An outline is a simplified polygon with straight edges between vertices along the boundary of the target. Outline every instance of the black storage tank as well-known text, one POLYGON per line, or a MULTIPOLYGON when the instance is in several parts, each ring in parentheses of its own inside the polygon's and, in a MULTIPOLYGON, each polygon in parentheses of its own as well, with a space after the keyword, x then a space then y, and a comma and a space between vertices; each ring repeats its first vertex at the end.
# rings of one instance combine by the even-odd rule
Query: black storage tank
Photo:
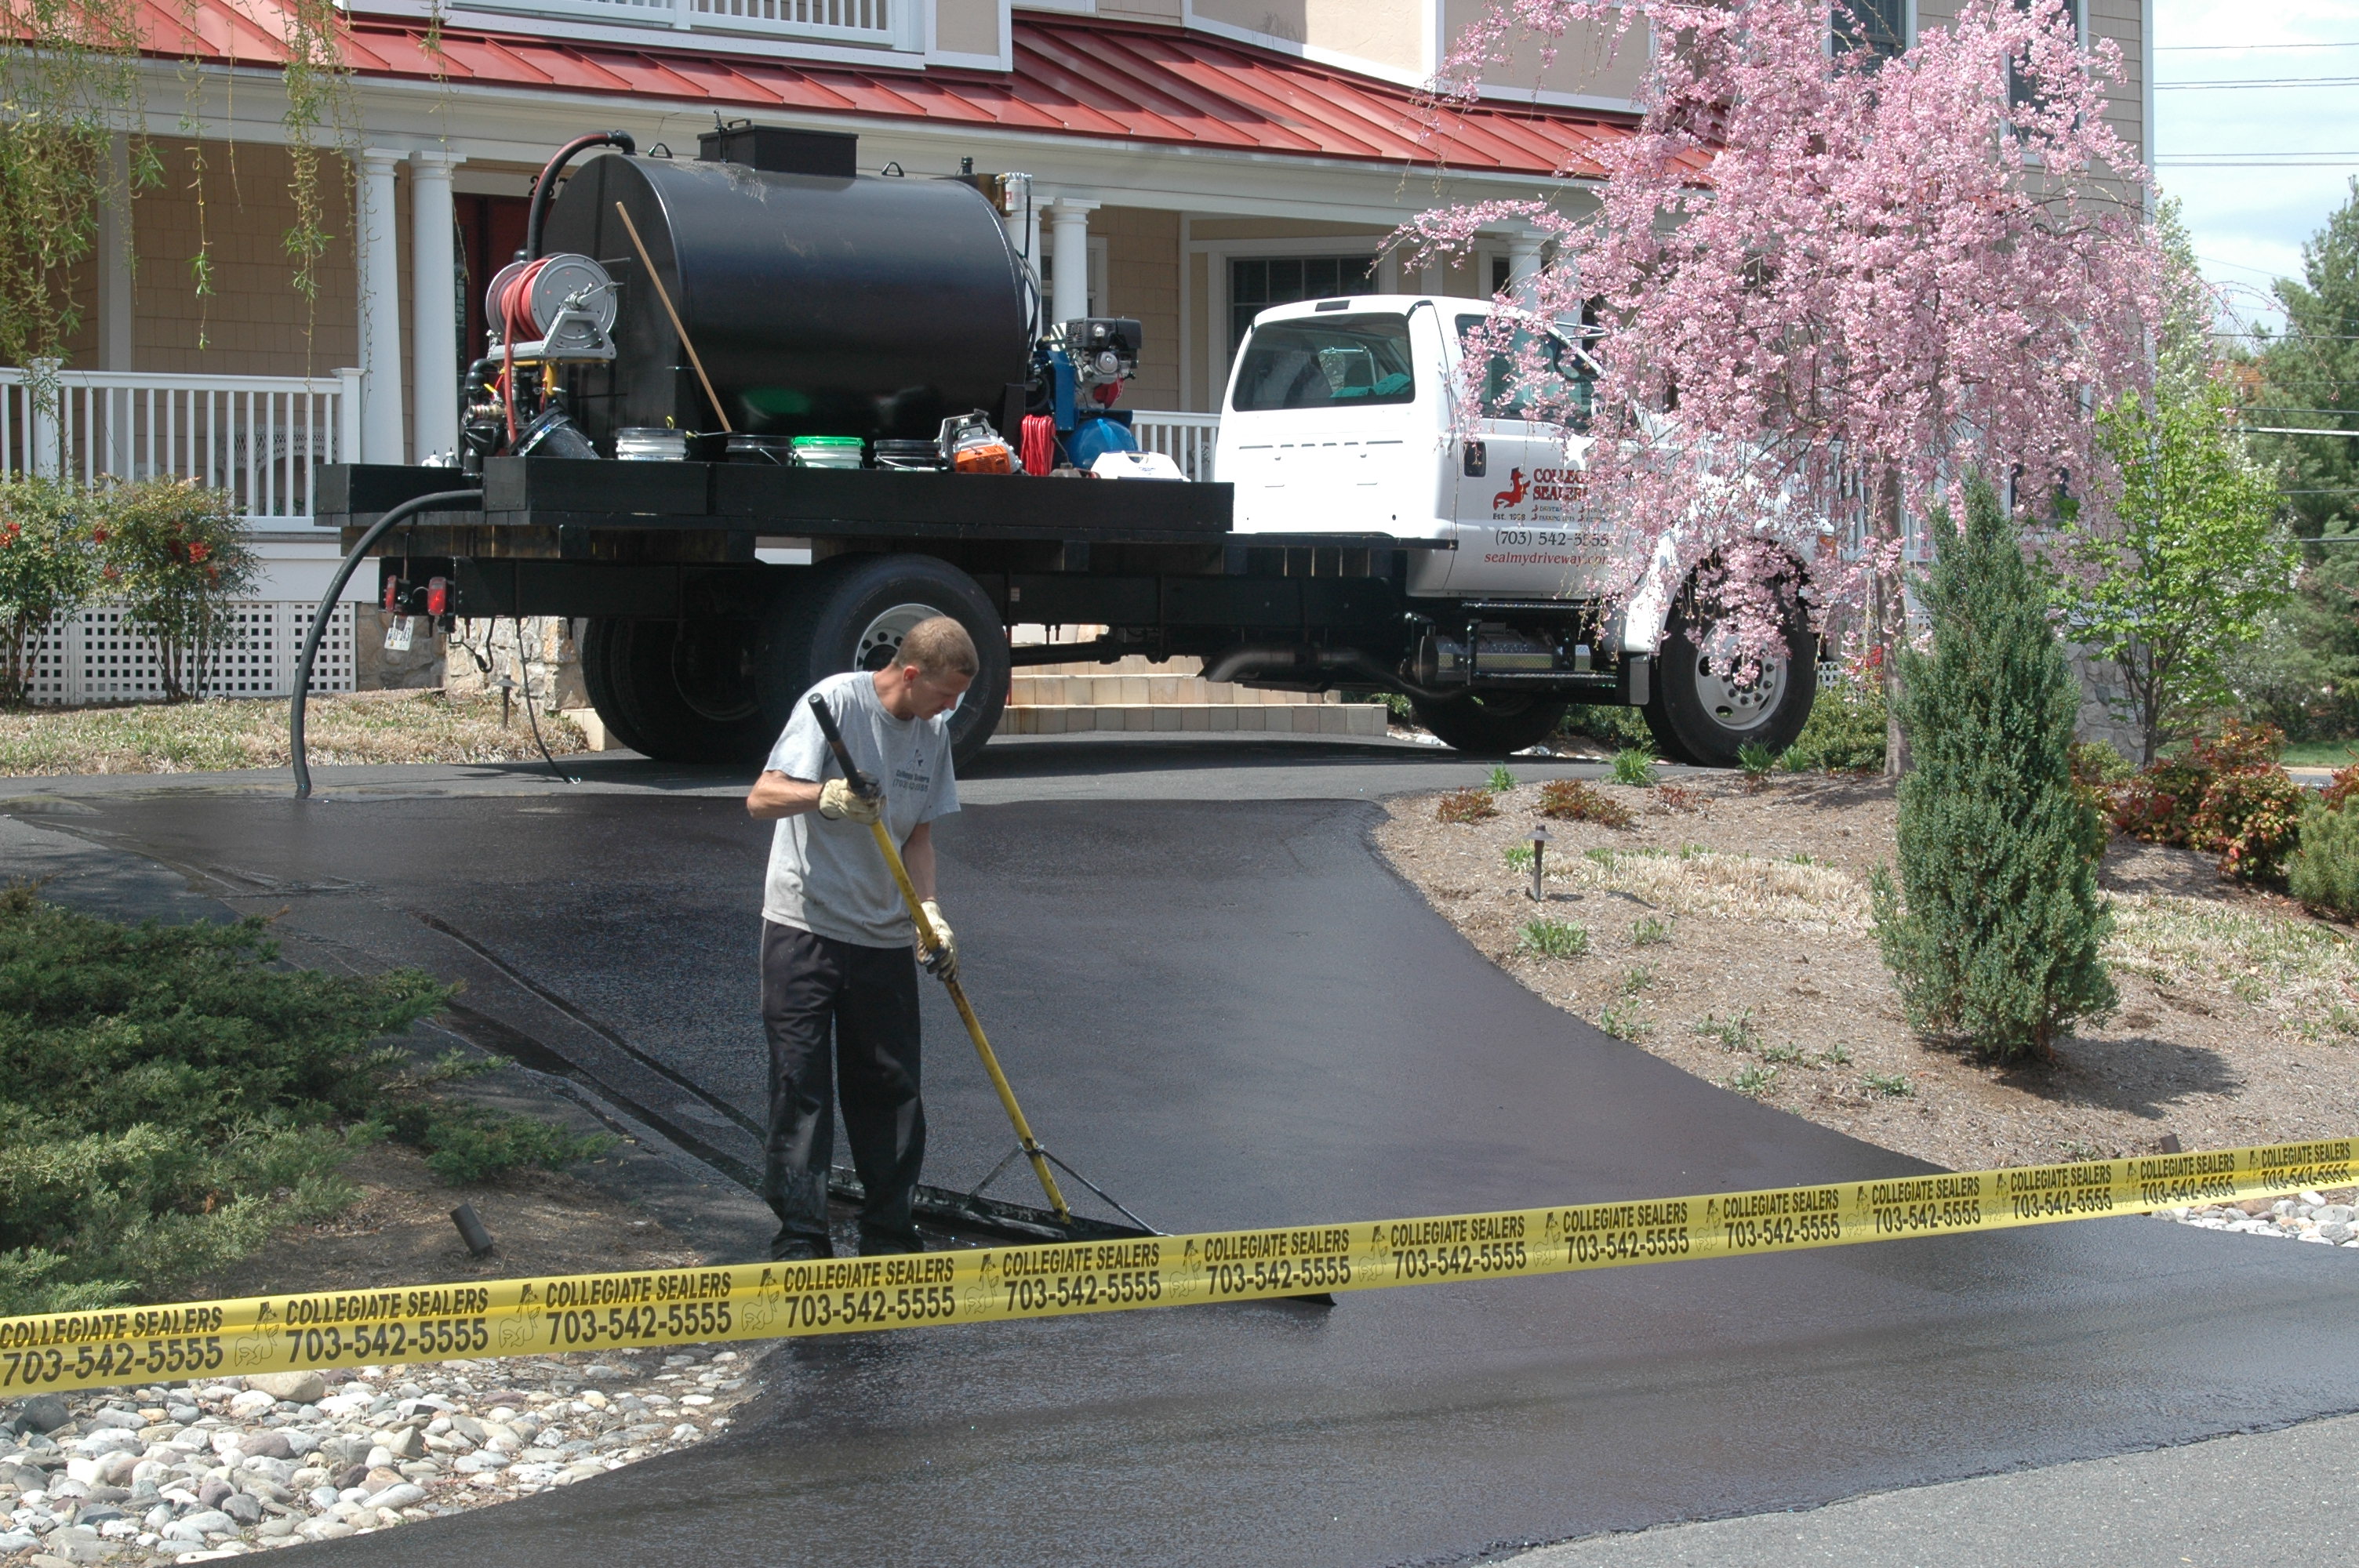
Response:
POLYGON ((945 179, 772 173, 735 164, 604 155, 578 168, 549 206, 542 251, 592 255, 620 285, 614 365, 578 367, 569 374, 576 422, 608 452, 616 428, 649 426, 716 432, 721 427, 615 211, 627 211, 735 429, 782 436, 934 437, 943 417, 983 408, 998 423, 1010 384, 1025 381, 1030 354, 1023 268, 990 201, 969 184, 945 179))

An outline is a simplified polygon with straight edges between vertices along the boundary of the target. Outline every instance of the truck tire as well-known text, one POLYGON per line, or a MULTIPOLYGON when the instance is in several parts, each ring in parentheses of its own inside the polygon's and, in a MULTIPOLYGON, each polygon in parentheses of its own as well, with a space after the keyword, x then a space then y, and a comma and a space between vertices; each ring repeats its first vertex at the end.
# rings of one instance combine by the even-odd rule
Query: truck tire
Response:
POLYGON ((1477 756, 1504 756, 1542 742, 1557 730, 1569 704, 1536 694, 1506 693, 1472 693, 1435 702, 1411 697, 1411 708, 1417 720, 1444 743, 1460 752, 1477 756))
POLYGON ((842 671, 883 668, 908 630, 921 620, 945 614, 960 622, 975 643, 980 668, 951 721, 953 766, 966 769, 995 732, 1006 705, 1011 677, 1006 631, 992 602, 969 574, 937 557, 915 554, 865 554, 835 557, 814 568, 774 606, 765 624, 756 671, 763 708, 777 730, 785 726, 795 704, 816 681, 842 671))
POLYGON ((1680 595, 1669 615, 1655 664, 1649 700, 1642 711, 1663 753, 1672 761, 1715 768, 1738 767, 1742 748, 1754 743, 1780 754, 1799 738, 1814 701, 1816 684, 1815 638, 1795 581, 1781 586, 1786 657, 1767 662, 1748 679, 1739 678, 1724 659, 1717 662, 1706 652, 1713 622, 1694 590, 1680 595))
POLYGON ((593 619, 583 640, 583 677, 593 705, 619 741, 647 756, 667 762, 744 763, 762 759, 777 735, 760 705, 751 665, 756 627, 750 622, 721 620, 680 621, 593 619))

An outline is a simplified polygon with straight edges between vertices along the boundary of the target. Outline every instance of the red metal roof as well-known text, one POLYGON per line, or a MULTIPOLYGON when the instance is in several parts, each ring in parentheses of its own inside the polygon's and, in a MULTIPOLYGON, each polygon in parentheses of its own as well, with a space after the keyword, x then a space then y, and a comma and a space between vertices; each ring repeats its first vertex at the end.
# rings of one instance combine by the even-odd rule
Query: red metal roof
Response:
MULTIPOLYGON (((1178 27, 1025 16, 1013 22, 1014 70, 1005 72, 933 68, 921 71, 799 61, 665 47, 566 41, 520 33, 444 30, 439 60, 428 51, 423 23, 357 17, 349 35, 348 58, 358 75, 684 102, 743 110, 901 118, 1133 143, 1342 159, 1444 164, 1467 170, 1600 175, 1592 149, 1630 135, 1630 122, 1611 115, 1527 106, 1433 107, 1406 88, 1178 27)), ((285 59, 283 10, 271 0, 147 0, 148 49, 158 57, 275 66, 285 59)))

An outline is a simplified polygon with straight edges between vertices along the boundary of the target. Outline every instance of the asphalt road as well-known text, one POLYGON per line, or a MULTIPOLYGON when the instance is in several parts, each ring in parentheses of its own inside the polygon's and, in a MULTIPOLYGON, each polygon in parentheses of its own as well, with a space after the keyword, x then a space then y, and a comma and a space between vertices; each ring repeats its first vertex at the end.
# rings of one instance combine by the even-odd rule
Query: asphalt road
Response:
MULTIPOLYGON (((712 1563, 1424 1563, 1678 1520, 1749 1513, 2163 1445, 2359 1408, 2359 1360, 2332 1352, 2359 1318, 2359 1272, 2339 1253, 2125 1219, 1800 1255, 1353 1295, 1332 1309, 1274 1303, 851 1337, 792 1345, 773 1361, 777 1390, 731 1438, 529 1501, 298 1552, 353 1563, 473 1558, 522 1565, 682 1556, 712 1563)), ((1470 764, 1386 749, 992 749, 941 838, 945 903, 961 933, 970 989, 1045 1139, 1150 1219, 1169 1229, 1361 1218, 1859 1178, 1920 1167, 1687 1076, 1561 1014, 1502 976, 1384 868, 1366 844, 1374 795, 1480 775, 1470 764)), ((734 1108, 759 1103, 753 955, 763 831, 742 817, 733 780, 603 769, 599 784, 543 787, 511 771, 340 779, 310 806, 228 787, 161 792, 55 785, 78 813, 42 823, 158 857, 234 908, 279 908, 299 956, 423 962, 470 980, 472 1008, 709 1138, 716 1158, 747 1144, 734 1108)), ((1006 1129, 947 1007, 929 1016, 929 1180, 973 1180, 1002 1152, 1006 1129)))

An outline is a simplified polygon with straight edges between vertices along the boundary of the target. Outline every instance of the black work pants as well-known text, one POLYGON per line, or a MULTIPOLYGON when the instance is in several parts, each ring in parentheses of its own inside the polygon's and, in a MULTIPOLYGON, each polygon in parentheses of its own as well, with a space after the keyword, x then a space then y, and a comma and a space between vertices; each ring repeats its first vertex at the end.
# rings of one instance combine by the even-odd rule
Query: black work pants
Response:
POLYGON ((762 953, 762 1007, 770 1055, 770 1095, 764 1196, 781 1222, 772 1256, 783 1257, 807 1247, 821 1257, 832 1255, 827 1219, 827 1178, 832 1156, 836 1085, 840 1079, 842 1116, 853 1165, 866 1193, 859 1221, 864 1240, 915 1242, 910 1204, 925 1151, 925 1121, 920 1095, 920 1026, 916 963, 911 947, 876 948, 842 942, 766 920, 762 953))

